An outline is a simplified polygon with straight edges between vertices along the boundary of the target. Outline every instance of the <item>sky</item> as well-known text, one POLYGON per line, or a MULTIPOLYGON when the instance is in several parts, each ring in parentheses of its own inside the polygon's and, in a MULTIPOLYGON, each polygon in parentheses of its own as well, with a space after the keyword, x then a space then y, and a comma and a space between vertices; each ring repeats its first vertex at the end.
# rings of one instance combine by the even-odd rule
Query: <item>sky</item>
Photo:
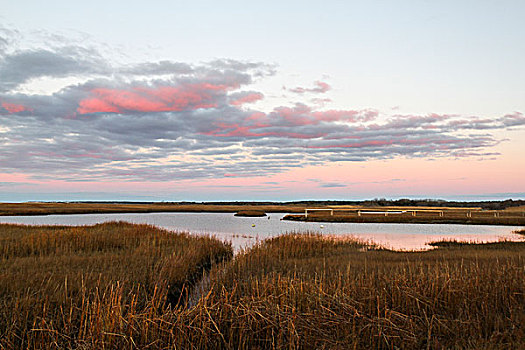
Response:
POLYGON ((253 3, 244 1, 12 1, 0 0, 0 201, 136 200, 141 201, 284 201, 314 199, 354 200, 378 198, 433 198, 457 200, 525 199, 525 65, 525 1, 269 1, 253 3))

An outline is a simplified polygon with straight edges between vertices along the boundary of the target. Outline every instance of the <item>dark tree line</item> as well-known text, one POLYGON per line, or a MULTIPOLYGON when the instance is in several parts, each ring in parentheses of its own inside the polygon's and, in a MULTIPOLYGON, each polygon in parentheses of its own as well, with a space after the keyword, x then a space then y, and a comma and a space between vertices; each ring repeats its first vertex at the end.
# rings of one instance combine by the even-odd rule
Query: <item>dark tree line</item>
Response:
MULTIPOLYGON (((376 199, 360 201, 328 200, 309 200, 285 202, 257 201, 233 201, 211 202, 162 202, 162 204, 185 205, 191 204, 208 205, 273 205, 277 206, 282 205, 295 205, 320 206, 343 205, 358 205, 371 207, 382 206, 422 206, 445 207, 480 207, 487 210, 500 210, 512 207, 525 206, 525 200, 518 200, 508 199, 500 201, 449 201, 437 199, 401 199, 393 200, 382 198, 376 198, 376 199)), ((121 201, 91 201, 89 202, 74 202, 77 203, 96 203, 119 204, 151 204, 160 202, 143 202, 121 201)))

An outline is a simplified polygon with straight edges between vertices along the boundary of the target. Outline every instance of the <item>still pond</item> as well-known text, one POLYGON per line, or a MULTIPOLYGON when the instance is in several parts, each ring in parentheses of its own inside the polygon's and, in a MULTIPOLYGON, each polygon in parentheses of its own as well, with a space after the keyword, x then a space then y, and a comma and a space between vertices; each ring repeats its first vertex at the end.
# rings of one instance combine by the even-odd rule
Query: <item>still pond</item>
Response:
POLYGON ((230 241, 237 250, 243 247, 248 247, 266 238, 289 232, 316 232, 333 235, 352 235, 364 240, 376 242, 389 248, 400 250, 425 249, 429 248, 428 242, 444 239, 452 239, 472 241, 497 241, 501 239, 518 240, 522 238, 513 232, 522 227, 504 226, 433 224, 339 223, 324 223, 285 221, 280 219, 285 215, 281 213, 270 213, 268 217, 253 218, 241 217, 236 217, 231 213, 149 213, 131 214, 89 214, 67 215, 27 216, 10 216, 0 217, 0 223, 15 223, 35 225, 90 225, 110 221, 125 221, 133 223, 146 223, 170 230, 177 231, 186 231, 197 234, 212 234, 223 240, 230 241))

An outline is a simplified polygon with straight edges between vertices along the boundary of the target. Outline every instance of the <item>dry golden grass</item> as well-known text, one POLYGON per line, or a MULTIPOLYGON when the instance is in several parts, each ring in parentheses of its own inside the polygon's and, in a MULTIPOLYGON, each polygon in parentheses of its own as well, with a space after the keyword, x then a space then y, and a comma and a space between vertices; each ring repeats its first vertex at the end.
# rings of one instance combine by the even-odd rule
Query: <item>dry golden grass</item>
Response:
POLYGON ((523 212, 521 213, 525 212, 525 206, 518 206, 516 207, 510 207, 505 209, 505 211, 516 212, 523 212))
POLYGON ((411 210, 415 209, 420 210, 475 210, 481 210, 481 207, 471 206, 457 207, 435 206, 416 206, 418 207, 412 206, 375 206, 367 207, 356 205, 335 205, 329 207, 336 209, 362 209, 393 210, 411 210))
POLYGON ((119 222, 83 227, 71 227, 0 225, 0 348, 50 348, 55 342, 69 348, 84 343, 92 345, 113 344, 112 336, 107 334, 145 313, 152 316, 185 302, 190 288, 212 264, 232 258, 232 247, 210 237, 194 237, 184 233, 173 233, 147 225, 135 225, 119 222))
POLYGON ((462 245, 425 252, 403 253, 382 250, 351 240, 326 239, 316 235, 287 235, 268 240, 238 256, 227 269, 218 274, 212 285, 212 291, 203 303, 218 326, 215 342, 210 348, 298 348, 302 349, 397 348, 415 349, 470 348, 523 348, 525 344, 525 242, 505 242, 486 245, 462 245))
POLYGON ((238 254, 232 261, 214 266, 205 281, 203 294, 194 294, 191 304, 169 302, 170 285, 182 279, 192 281, 201 271, 194 266, 209 266, 212 262, 229 257, 232 249, 210 239, 175 235, 181 244, 174 244, 167 252, 185 248, 180 254, 180 265, 172 264, 169 254, 163 255, 165 244, 163 233, 154 233, 147 243, 135 243, 141 229, 150 233, 151 227, 122 224, 108 224, 87 228, 74 228, 76 233, 66 231, 57 235, 45 228, 9 227, 2 239, 3 253, 0 282, 1 289, 0 348, 13 349, 23 348, 194 349, 444 349, 516 349, 525 347, 525 242, 504 242, 489 244, 463 244, 456 242, 439 242, 440 248, 426 252, 392 252, 348 237, 344 239, 313 234, 288 234, 268 240, 238 254), (130 233, 114 240, 84 239, 87 230, 96 230, 104 236, 113 237, 111 232, 123 228, 130 233), (96 256, 100 264, 88 264, 89 256, 96 256), (160 255, 169 259, 170 263, 157 263, 160 255), (110 252, 115 255, 109 260, 101 258, 110 252))
MULTIPOLYGON (((324 222, 347 222, 370 223, 414 223, 461 224, 488 225, 498 225, 525 226, 525 211, 475 211, 461 210, 443 210, 443 216, 440 216, 439 211, 431 212, 417 212, 415 217, 411 212, 399 213, 383 213, 372 213, 362 212, 360 216, 355 212, 334 211, 333 215, 326 211, 317 211, 309 212, 307 218, 302 214, 291 214, 284 217, 285 220, 299 221, 324 222)), ((376 208, 380 212, 386 209, 376 208)), ((418 208, 411 208, 413 210, 418 208)))
POLYGON ((68 214, 103 213, 138 213, 161 212, 229 212, 234 213, 243 210, 261 210, 265 212, 304 212, 304 205, 258 205, 214 204, 193 204, 173 203, 123 204, 101 203, 65 203, 55 202, 51 203, 31 202, 26 203, 0 203, 0 216, 13 215, 35 215, 68 214))
POLYGON ((262 217, 266 216, 266 213, 262 210, 241 210, 235 214, 235 216, 244 217, 262 217))

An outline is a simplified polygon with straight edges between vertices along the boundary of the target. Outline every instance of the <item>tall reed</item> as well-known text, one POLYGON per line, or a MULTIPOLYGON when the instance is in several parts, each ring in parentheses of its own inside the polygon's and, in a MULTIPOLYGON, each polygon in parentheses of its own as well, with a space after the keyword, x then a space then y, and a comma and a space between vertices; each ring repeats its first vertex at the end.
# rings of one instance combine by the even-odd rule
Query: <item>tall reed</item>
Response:
MULTIPOLYGON (((51 344, 65 344, 69 347, 86 340, 92 345, 113 344, 115 337, 133 333, 133 320, 137 317, 155 317, 169 309, 183 305, 191 287, 213 264, 230 259, 232 255, 232 247, 214 238, 190 235, 186 233, 173 233, 147 225, 135 225, 119 222, 85 227, 71 227, 0 225, 0 348, 46 347, 51 344)), ((148 341, 152 336, 147 328, 140 331, 137 339, 148 341)))
POLYGON ((155 349, 397 349, 516 349, 525 348, 525 242, 502 242, 490 244, 467 244, 459 242, 438 242, 435 250, 424 252, 395 252, 351 238, 328 237, 316 234, 287 234, 267 240, 238 254, 231 261, 231 247, 211 238, 169 233, 149 226, 115 223, 83 228, 65 228, 0 226, 2 245, 0 276, 0 348, 155 349), (186 303, 189 290, 208 267, 211 271, 199 283, 200 294, 193 291, 190 303, 186 303))
POLYGON ((519 348, 525 346, 525 242, 504 242, 486 245, 480 244, 453 246, 426 252, 392 252, 352 240, 341 240, 315 235, 287 235, 268 240, 238 256, 227 268, 216 275, 211 292, 202 304, 218 326, 213 346, 223 348, 289 348, 306 349, 329 348, 405 348, 410 349, 433 348, 519 348))

